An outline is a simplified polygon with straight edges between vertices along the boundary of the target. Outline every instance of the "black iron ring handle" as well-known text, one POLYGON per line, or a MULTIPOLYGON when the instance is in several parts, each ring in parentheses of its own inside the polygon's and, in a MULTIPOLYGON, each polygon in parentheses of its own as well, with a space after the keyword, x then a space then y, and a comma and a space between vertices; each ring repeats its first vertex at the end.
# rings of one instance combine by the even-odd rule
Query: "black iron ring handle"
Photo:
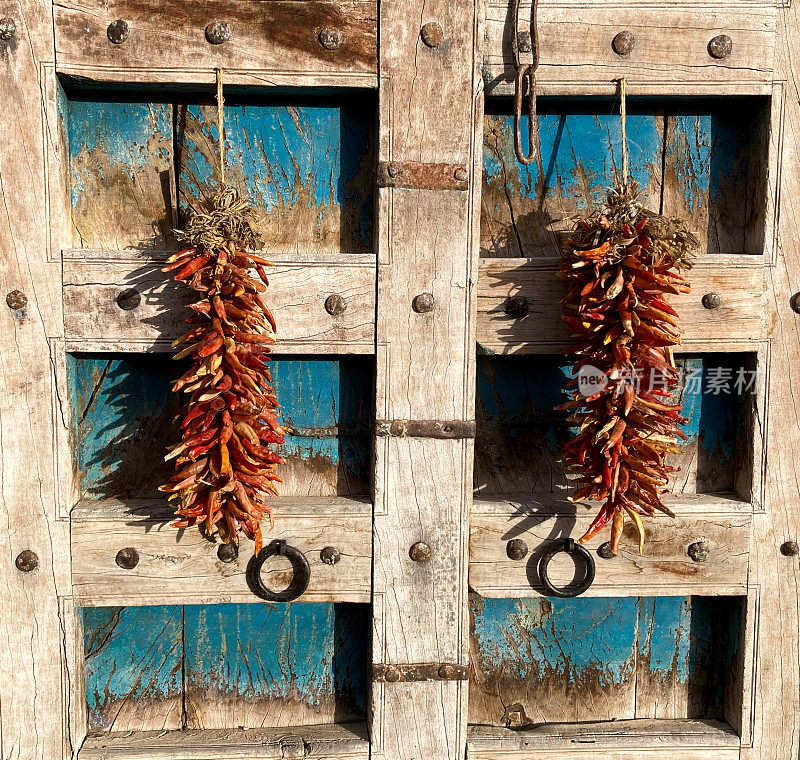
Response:
POLYGON ((578 596, 586 591, 593 583, 595 576, 595 562, 593 557, 582 545, 578 544, 571 538, 567 538, 563 542, 559 542, 541 556, 539 563, 539 577, 549 595, 562 598, 569 598, 578 596), (583 560, 584 570, 583 578, 576 584, 561 588, 554 586, 549 579, 547 572, 548 566, 553 557, 560 552, 565 552, 579 557, 583 560))
POLYGON ((254 594, 268 601, 275 602, 287 602, 295 600, 305 592, 308 586, 310 578, 310 568, 307 558, 300 550, 287 544, 285 540, 276 539, 262 549, 258 555, 254 555, 249 561, 246 574, 249 587, 254 594), (267 559, 277 555, 284 556, 290 561, 293 571, 292 581, 287 588, 281 591, 274 591, 266 587, 261 576, 261 570, 267 559))

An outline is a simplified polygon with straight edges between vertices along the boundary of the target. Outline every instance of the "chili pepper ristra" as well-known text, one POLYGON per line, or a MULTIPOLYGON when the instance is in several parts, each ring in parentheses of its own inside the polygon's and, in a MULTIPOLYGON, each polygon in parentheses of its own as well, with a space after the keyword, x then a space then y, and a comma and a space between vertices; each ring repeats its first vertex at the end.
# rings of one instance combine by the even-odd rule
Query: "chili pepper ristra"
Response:
POLYGON ((276 493, 275 482, 282 481, 275 470, 284 461, 272 447, 284 443, 284 432, 278 421, 279 410, 269 366, 271 346, 275 341, 275 321, 261 296, 269 282, 265 268, 271 263, 253 252, 258 239, 255 210, 236 191, 225 184, 222 71, 217 70, 217 94, 221 188, 206 202, 204 212, 195 214, 177 237, 187 247, 172 256, 162 271, 172 273, 175 280, 185 283, 201 297, 189 306, 192 313, 185 321, 191 328, 172 345, 188 344, 174 355, 174 359, 191 358, 191 366, 174 384, 171 390, 190 394, 179 414, 181 439, 165 459, 176 459, 176 474, 161 489, 177 502, 178 521, 173 526, 182 528, 197 525, 209 538, 216 533, 222 541, 237 545, 239 530, 255 541, 256 554, 262 547, 261 521, 268 516, 272 524, 272 511, 262 499, 276 493), (254 268, 258 279, 251 276, 254 268))
POLYGON ((562 452, 569 471, 579 476, 572 501, 595 500, 604 502, 597 516, 579 542, 586 543, 611 522, 611 552, 617 553, 626 516, 634 523, 639 537, 639 553, 644 549, 644 529, 640 516, 652 516, 659 512, 674 516, 662 500, 670 474, 678 469, 665 464, 668 455, 679 451, 678 440, 686 438, 679 426, 686 423, 679 404, 665 403, 679 384, 679 373, 673 355, 673 347, 680 344, 681 330, 677 313, 669 303, 669 296, 689 292, 689 285, 679 272, 688 270, 699 243, 682 220, 664 217, 645 208, 636 183, 629 177, 625 121, 625 79, 620 81, 623 167, 620 180, 609 190, 605 208, 593 217, 579 220, 564 247, 562 272, 568 281, 568 291, 563 301, 564 321, 577 345, 570 352, 574 357, 571 400, 558 408, 570 410, 569 423, 578 430, 562 452), (586 391, 579 385, 580 374, 590 372, 602 380, 597 390, 586 391))

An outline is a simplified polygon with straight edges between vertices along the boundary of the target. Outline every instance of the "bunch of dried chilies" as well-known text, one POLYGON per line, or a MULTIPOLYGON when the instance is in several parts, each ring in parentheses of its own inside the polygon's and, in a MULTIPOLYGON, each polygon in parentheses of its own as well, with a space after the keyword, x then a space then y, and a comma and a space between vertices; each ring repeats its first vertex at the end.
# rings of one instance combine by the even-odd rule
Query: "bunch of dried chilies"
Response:
POLYGON ((611 521, 611 552, 617 554, 626 515, 638 531, 640 554, 645 543, 641 515, 673 514, 661 501, 671 472, 677 471, 665 463, 668 454, 678 452, 678 438, 686 439, 679 426, 686 423, 679 405, 664 402, 677 387, 679 376, 671 347, 680 344, 681 331, 677 313, 668 302, 670 295, 689 292, 688 283, 678 272, 689 269, 699 243, 681 220, 662 217, 644 208, 636 184, 628 177, 624 125, 624 81, 622 102, 624 182, 608 192, 606 209, 592 218, 580 220, 565 245, 562 272, 568 280, 568 292, 562 302, 565 322, 577 345, 570 353, 578 357, 573 366, 571 400, 558 408, 572 411, 568 421, 578 430, 563 452, 569 471, 579 475, 573 501, 588 499, 604 502, 598 515, 578 543, 586 543, 611 521), (602 380, 595 391, 585 391, 579 383, 580 375, 589 373, 602 380))
MULTIPOLYGON (((265 268, 270 262, 251 252, 257 241, 254 209, 225 184, 222 172, 222 189, 207 204, 206 213, 194 215, 178 237, 187 247, 171 257, 163 272, 175 271, 174 279, 186 283, 202 297, 189 307, 193 313, 185 320, 192 328, 172 344, 189 343, 174 358, 191 357, 191 366, 174 384, 172 390, 191 394, 179 415, 182 439, 165 458, 176 460, 176 474, 160 489, 178 501, 179 528, 197 525, 209 538, 215 531, 224 542, 237 545, 239 529, 255 541, 256 554, 262 549, 261 520, 273 513, 261 499, 276 492, 276 465, 284 463, 271 446, 284 443, 284 433, 277 420, 278 408, 268 363, 275 332, 275 321, 261 297, 268 284, 265 268), (254 267, 261 282, 249 276, 254 267)), ((222 140, 221 76, 218 82, 220 143, 222 140)))

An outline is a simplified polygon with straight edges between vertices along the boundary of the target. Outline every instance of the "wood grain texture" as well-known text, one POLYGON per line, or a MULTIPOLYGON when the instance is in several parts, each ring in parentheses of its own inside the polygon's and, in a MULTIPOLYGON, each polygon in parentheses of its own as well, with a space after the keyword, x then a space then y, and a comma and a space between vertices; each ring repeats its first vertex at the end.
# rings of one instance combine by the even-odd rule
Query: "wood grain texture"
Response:
MULTIPOLYGON (((706 93, 747 94, 761 91, 760 86, 771 82, 775 48, 776 8, 767 3, 730 4, 706 3, 693 5, 666 3, 600 5, 586 2, 544 4, 539 14, 540 62, 536 81, 541 91, 562 94, 569 88, 575 93, 600 80, 608 82, 623 76, 627 77, 633 93, 662 94, 665 84, 680 84, 686 94, 694 94, 698 85, 707 85, 706 93), (708 52, 708 42, 718 34, 728 34, 734 42, 730 56, 722 60, 713 59, 708 52), (612 39, 621 30, 631 30, 636 36, 635 48, 629 57, 618 56, 612 49, 612 39)), ((513 59, 511 49, 513 26, 509 3, 492 0, 487 5, 485 71, 487 90, 493 94, 513 92, 513 59)), ((523 19, 530 17, 530 3, 519 11, 523 19)))
POLYGON ((127 732, 88 738, 78 756, 79 760, 282 760, 286 758, 328 758, 339 760, 366 760, 369 756, 369 743, 364 724, 348 724, 274 729, 230 730, 147 731, 127 732))
POLYGON ((64 377, 54 378, 59 356, 58 340, 62 335, 61 300, 57 283, 60 266, 53 254, 60 245, 66 169, 58 120, 58 88, 54 72, 51 6, 41 0, 16 0, 5 5, 3 15, 14 19, 17 33, 8 41, 0 41, 0 88, 3 93, 3 107, 0 111, 0 294, 0 328, 3 338, 0 360, 0 551, 2 558, 0 602, 4 611, 0 629, 0 752, 4 759, 51 760, 66 758, 82 741, 83 731, 68 716, 68 701, 75 696, 71 671, 74 646, 64 638, 76 634, 74 621, 61 621, 58 594, 69 595, 68 523, 56 520, 70 486, 68 475, 61 484, 57 476, 64 473, 54 443, 65 431, 69 415, 65 398, 57 396, 64 377), (38 555, 38 568, 27 573, 15 569, 15 558, 26 549, 38 555), (28 299, 24 308, 12 309, 6 304, 6 293, 19 289, 28 299))
MULTIPOLYGON (((479 261, 477 339, 480 349, 487 354, 514 353, 561 353, 572 344, 562 320, 559 302, 565 292, 565 283, 558 273, 557 259, 498 259, 486 258, 479 261), (516 319, 509 317, 504 310, 506 300, 513 296, 526 297, 529 305, 529 315, 516 319)), ((693 292, 674 297, 671 302, 679 312, 684 330, 681 351, 755 351, 762 336, 761 312, 763 272, 758 257, 724 256, 700 259, 688 276, 693 292), (703 294, 716 292, 722 298, 720 307, 711 311, 703 307, 701 301, 703 294)))
MULTIPOLYGON (((192 290, 170 280, 159 270, 164 261, 122 252, 111 256, 109 252, 65 251, 63 276, 64 322, 69 351, 172 351, 171 342, 185 332, 182 321, 189 312, 180 307, 192 301, 192 290), (133 288, 141 295, 141 305, 130 311, 121 310, 116 300, 120 293, 133 288)), ((275 353, 374 353, 375 273, 374 257, 366 254, 357 256, 322 256, 309 262, 295 256, 273 257, 273 266, 269 268, 270 284, 266 297, 278 325, 278 340, 275 353), (325 311, 325 299, 335 293, 345 298, 346 310, 337 317, 325 311)))
MULTIPOLYGON (((698 519, 692 517, 691 508, 674 519, 659 516, 646 522, 647 540, 643 557, 638 555, 638 540, 631 525, 625 529, 619 557, 611 560, 596 560, 596 579, 585 596, 691 595, 742 595, 747 589, 748 555, 752 517, 745 515, 738 516, 723 509, 715 510, 712 502, 706 515, 698 519), (687 554, 687 546, 701 539, 712 546, 710 559, 703 563, 693 562, 687 554)), ((486 597, 518 597, 543 593, 538 573, 538 561, 551 542, 584 534, 595 513, 565 500, 521 498, 495 501, 476 501, 470 520, 470 588, 486 597), (531 551, 523 561, 511 560, 506 553, 506 541, 519 537, 526 541, 531 551)), ((568 585, 578 571, 565 556, 562 561, 550 563, 549 576, 556 586, 568 585)), ((603 541, 598 537, 589 548, 593 550, 603 541)))
MULTIPOLYGON (((474 265, 478 247, 480 153, 482 121, 481 80, 477 70, 482 33, 479 5, 469 0, 391 0, 380 5, 380 68, 378 160, 467 165, 471 192, 381 188, 378 192, 377 402, 375 415, 382 420, 409 419, 472 420, 474 405, 474 265), (444 28, 444 40, 437 48, 427 48, 420 39, 420 25, 435 20, 444 28), (423 291, 434 295, 434 311, 419 314, 410 310, 413 299, 423 291)), ((373 663, 453 662, 467 665, 468 629, 466 619, 468 517, 471 500, 472 441, 381 437, 376 440, 374 495, 373 663), (409 547, 420 539, 431 544, 432 558, 422 565, 409 559, 409 547)), ((371 707, 371 757, 392 760, 434 757, 444 760, 462 760, 465 751, 467 687, 463 681, 373 684, 371 707)))
POLYGON ((206 0, 189 4, 175 0, 154 4, 145 0, 116 0, 112 6, 100 0, 60 0, 55 3, 56 57, 59 72, 99 81, 154 82, 213 82, 213 68, 224 67, 228 81, 252 84, 304 84, 320 86, 376 86, 377 61, 376 46, 376 2, 353 0, 343 3, 324 0, 285 1, 265 3, 254 0, 206 0), (207 43, 204 31, 208 23, 226 20, 230 30, 230 40, 218 46, 207 43), (118 18, 128 21, 131 36, 121 45, 112 44, 105 33, 109 24, 118 18), (334 28, 344 33, 341 47, 332 51, 321 46, 318 37, 321 29, 334 28))
POLYGON ((694 760, 699 757, 715 760, 736 760, 739 756, 739 739, 727 725, 717 721, 695 720, 682 720, 676 721, 642 719, 611 722, 572 724, 551 724, 524 731, 515 731, 504 728, 474 726, 470 728, 467 760, 524 760, 534 754, 538 758, 604 757, 613 760, 633 760, 640 757, 649 760, 694 760))
MULTIPOLYGON (((171 527, 172 511, 162 500, 132 500, 127 502, 107 501, 80 502, 71 512, 73 593, 82 606, 175 604, 179 603, 211 604, 223 602, 258 602, 246 584, 245 570, 252 553, 252 543, 242 538, 239 557, 229 564, 219 561, 216 552, 217 546, 202 537, 197 530, 178 530, 171 527), (133 570, 123 570, 115 562, 117 551, 131 546, 138 551, 141 560, 133 570)), ((338 498, 287 501, 283 510, 278 499, 273 502, 276 512, 282 511, 275 528, 265 533, 265 542, 279 537, 304 552, 311 567, 311 580, 302 600, 363 602, 369 599, 371 584, 371 521, 368 501, 338 498), (336 546, 342 554, 340 562, 332 566, 321 562, 320 551, 328 545, 336 546)), ((268 586, 280 590, 291 581, 291 569, 287 560, 276 557, 265 565, 261 575, 268 586)))

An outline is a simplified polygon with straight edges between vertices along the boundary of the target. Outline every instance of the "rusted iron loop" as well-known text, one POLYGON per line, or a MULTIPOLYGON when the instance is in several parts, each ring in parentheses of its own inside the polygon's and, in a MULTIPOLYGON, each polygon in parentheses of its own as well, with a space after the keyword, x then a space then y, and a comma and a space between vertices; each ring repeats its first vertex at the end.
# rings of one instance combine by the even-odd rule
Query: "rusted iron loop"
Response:
POLYGON ((569 598, 578 596, 586 591, 593 583, 595 576, 595 562, 593 557, 586 549, 571 538, 567 538, 562 542, 558 542, 540 557, 538 572, 541 581, 550 596, 562 598, 569 598), (584 577, 576 584, 561 588, 554 586, 549 579, 547 571, 550 562, 554 556, 562 551, 582 558, 584 566, 584 577))
POLYGON ((520 39, 519 18, 521 0, 514 0, 513 16, 514 20, 513 54, 516 69, 515 80, 514 119, 514 146, 517 159, 524 165, 529 165, 536 160, 538 152, 538 129, 536 103, 536 73, 539 63, 539 47, 536 18, 537 16, 538 0, 532 0, 530 28, 532 63, 523 63, 520 56, 519 43, 520 39), (523 103, 527 82, 529 129, 527 150, 523 149, 521 129, 523 103))
POLYGON ((289 602, 295 600, 305 592, 308 586, 310 578, 310 566, 306 557, 299 549, 287 544, 285 540, 276 539, 262 549, 258 555, 254 555, 249 561, 246 574, 249 587, 256 596, 271 602, 289 602), (286 589, 276 592, 266 587, 261 576, 261 570, 267 559, 277 555, 284 556, 290 561, 293 571, 292 581, 286 589))

